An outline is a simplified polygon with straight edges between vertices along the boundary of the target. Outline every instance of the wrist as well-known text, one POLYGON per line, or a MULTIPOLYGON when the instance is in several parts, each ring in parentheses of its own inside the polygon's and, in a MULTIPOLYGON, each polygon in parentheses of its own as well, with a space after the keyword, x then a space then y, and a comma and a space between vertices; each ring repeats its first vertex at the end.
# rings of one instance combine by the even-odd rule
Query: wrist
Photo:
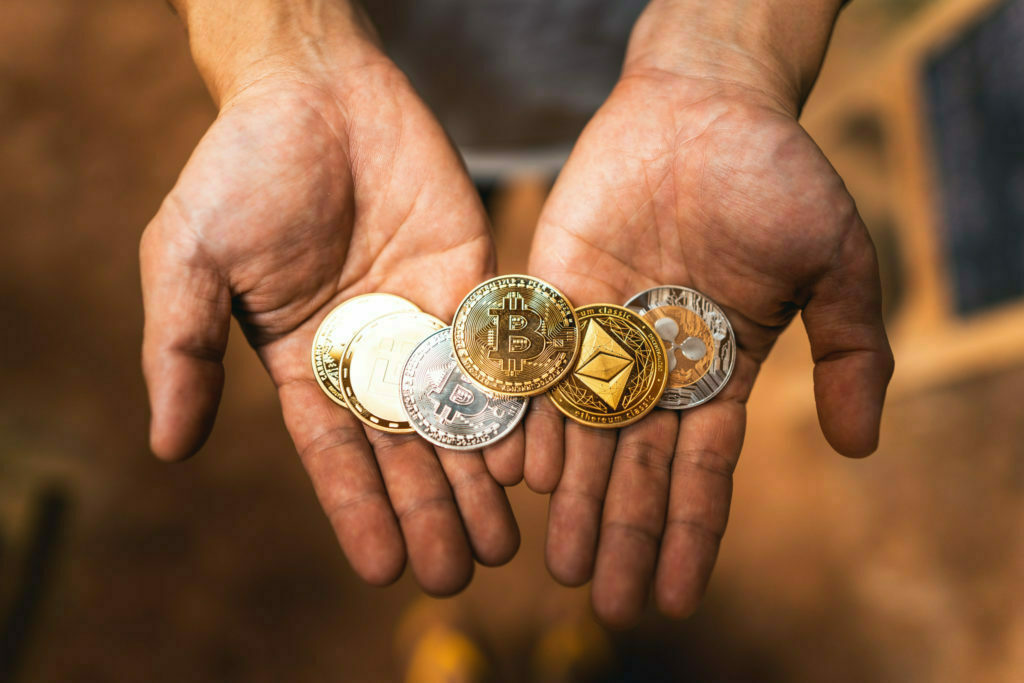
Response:
POLYGON ((324 78, 340 85, 347 70, 375 61, 386 59, 379 46, 376 34, 368 19, 356 5, 348 0, 331 0, 324 2, 304 0, 171 0, 186 26, 193 59, 213 98, 220 105, 251 84, 272 76, 292 77, 304 80, 324 78))
POLYGON ((817 76, 836 16, 844 0, 652 0, 634 27, 624 65, 623 76, 653 71, 724 84, 726 88, 753 91, 769 98, 794 115, 798 113, 817 76))

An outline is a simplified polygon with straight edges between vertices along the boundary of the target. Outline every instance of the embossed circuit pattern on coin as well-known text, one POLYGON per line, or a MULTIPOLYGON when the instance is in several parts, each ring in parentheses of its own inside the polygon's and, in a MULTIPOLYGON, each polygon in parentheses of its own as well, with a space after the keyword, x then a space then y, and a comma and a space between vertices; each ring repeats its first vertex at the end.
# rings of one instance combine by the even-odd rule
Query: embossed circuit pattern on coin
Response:
POLYGON ((409 433, 413 430, 407 419, 401 398, 401 381, 403 368, 413 349, 425 338, 446 326, 440 320, 428 314, 420 312, 398 312, 375 319, 359 330, 347 347, 341 362, 341 379, 343 394, 349 407, 361 421, 375 428, 392 433, 409 433))
POLYGON ((487 392, 464 375, 456 361, 449 327, 430 335, 414 349, 405 365, 402 379, 401 392, 404 409, 411 425, 420 435, 435 445, 456 450, 468 450, 482 448, 498 441, 512 431, 524 415, 529 399, 522 397, 494 395, 487 392))
POLYGON ((640 315, 655 327, 662 339, 669 358, 669 381, 659 406, 670 409, 685 409, 705 403, 719 393, 731 377, 736 361, 736 343, 731 324, 721 308, 706 296, 692 289, 679 286, 660 286, 640 292, 627 302, 626 306, 640 315))
POLYGON ((466 375, 489 391, 505 395, 528 396, 542 393, 558 382, 571 369, 579 349, 579 338, 576 316, 568 299, 551 285, 540 280, 522 275, 511 275, 491 279, 476 287, 460 304, 453 323, 453 345, 458 363, 466 375))
POLYGON ((607 304, 595 304, 578 308, 576 312, 582 331, 581 350, 572 372, 549 392, 549 396, 556 407, 572 420, 591 426, 613 428, 628 425, 647 415, 658 403, 666 386, 668 374, 666 354, 658 333, 649 323, 629 309, 607 304))
POLYGON ((340 363, 346 347, 358 330, 376 318, 394 312, 419 310, 414 304, 398 296, 382 293, 370 293, 351 298, 334 308, 323 320, 314 336, 311 358, 314 374, 322 390, 335 402, 347 408, 340 381, 340 363))

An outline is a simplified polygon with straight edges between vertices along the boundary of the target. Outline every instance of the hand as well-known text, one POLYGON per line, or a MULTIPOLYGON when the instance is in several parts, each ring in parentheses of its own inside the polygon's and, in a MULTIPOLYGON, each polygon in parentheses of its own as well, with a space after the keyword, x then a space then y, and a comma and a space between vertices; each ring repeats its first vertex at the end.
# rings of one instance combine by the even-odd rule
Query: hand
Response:
MULTIPOLYGON (((417 436, 392 435, 365 428, 354 416, 325 397, 313 378, 309 357, 314 331, 329 310, 352 295, 376 291, 399 294, 446 321, 464 294, 494 270, 493 249, 483 208, 450 142, 400 72, 366 39, 347 40, 345 49, 361 48, 354 58, 320 36, 315 58, 264 56, 243 76, 206 78, 212 84, 231 84, 228 93, 211 86, 223 107, 142 238, 141 258, 146 324, 142 358, 152 406, 151 445, 158 457, 175 460, 196 452, 211 429, 223 383, 223 357, 232 312, 276 385, 286 424, 341 545, 356 572, 371 584, 386 584, 401 575, 407 555, 417 581, 429 593, 446 594, 460 590, 472 576, 473 556, 485 564, 501 564, 513 556, 520 537, 503 490, 490 474, 480 454, 435 450, 417 436)), ((490 466, 505 483, 513 483, 521 477, 522 435, 488 452, 490 466)))
POLYGON ((684 412, 660 410, 618 433, 565 423, 547 402, 539 403, 527 422, 526 482, 537 491, 551 491, 546 556, 549 570, 562 584, 580 585, 593 577, 592 600, 598 616, 612 625, 627 625, 638 618, 651 591, 662 613, 684 617, 696 608, 710 575, 727 521, 732 476, 744 438, 745 406, 759 368, 783 328, 801 310, 813 352, 816 401, 823 433, 838 452, 857 458, 875 449, 883 398, 893 364, 880 313, 880 287, 873 245, 841 180, 780 99, 730 80, 686 76, 654 68, 631 68, 579 139, 542 212, 531 255, 530 272, 561 287, 577 306, 596 301, 620 303, 651 285, 677 284, 695 287, 723 306, 735 330, 739 351, 733 378, 717 398, 704 405, 684 412))

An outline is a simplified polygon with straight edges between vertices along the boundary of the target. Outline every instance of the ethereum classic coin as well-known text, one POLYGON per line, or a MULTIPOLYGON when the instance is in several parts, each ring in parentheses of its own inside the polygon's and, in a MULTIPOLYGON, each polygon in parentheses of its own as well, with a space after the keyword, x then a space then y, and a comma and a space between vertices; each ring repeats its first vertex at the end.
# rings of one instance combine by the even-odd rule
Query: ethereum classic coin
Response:
POLYGON ((314 374, 321 389, 336 403, 347 408, 343 395, 340 378, 340 363, 346 347, 359 329, 376 318, 394 312, 419 310, 414 304, 398 296, 382 293, 370 293, 357 296, 347 300, 336 307, 325 317, 314 335, 311 357, 314 374))
POLYGON ((476 385, 464 375, 456 361, 452 345, 450 328, 445 328, 426 338, 414 349, 404 367, 401 388, 402 401, 409 423, 423 437, 435 445, 450 449, 467 450, 482 448, 498 441, 512 431, 524 416, 529 398, 493 395, 476 385))
POLYGON ((463 372, 472 380, 489 391, 504 395, 529 396, 544 392, 568 373, 578 353, 579 341, 576 317, 568 299, 550 284, 528 276, 511 275, 494 278, 480 284, 466 296, 456 312, 452 328, 456 358, 463 372))
POLYGON ((658 407, 673 409, 686 409, 705 403, 719 393, 731 377, 736 362, 736 342, 731 325, 721 308, 710 299, 696 290, 679 286, 660 286, 638 293, 626 303, 626 307, 634 311, 654 326, 662 339, 669 359, 669 382, 658 407))
POLYGON ((548 393, 555 406, 569 418, 586 425, 605 428, 623 427, 645 417, 658 403, 667 383, 667 358, 659 336, 652 326, 633 312, 623 307, 605 304, 593 304, 576 309, 582 332, 581 352, 572 372, 548 393))
POLYGON ((446 326, 440 320, 426 313, 404 311, 383 316, 372 321, 359 330, 347 347, 342 359, 340 376, 343 394, 350 409, 364 423, 379 430, 395 433, 409 433, 413 431, 406 417, 402 404, 400 387, 403 367, 413 349, 425 338, 446 326))

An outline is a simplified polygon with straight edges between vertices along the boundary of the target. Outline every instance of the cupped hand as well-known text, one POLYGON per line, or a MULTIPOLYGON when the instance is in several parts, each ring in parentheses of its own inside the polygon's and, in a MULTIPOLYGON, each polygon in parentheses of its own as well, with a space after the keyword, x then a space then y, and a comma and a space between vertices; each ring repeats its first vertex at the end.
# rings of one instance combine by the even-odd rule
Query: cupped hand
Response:
MULTIPOLYGON (((417 580, 428 593, 445 594, 460 590, 471 578, 474 556, 484 564, 501 564, 514 554, 520 537, 504 493, 479 454, 435 450, 417 436, 384 434, 365 427, 347 410, 329 401, 316 384, 309 361, 314 331, 329 310, 351 296, 376 291, 402 295, 447 322, 463 294, 493 272, 493 251, 485 214, 469 178, 444 133, 397 69, 382 56, 345 68, 343 79, 300 68, 277 68, 248 81, 222 103, 221 111, 143 236, 141 258, 146 320, 142 359, 152 407, 151 446, 159 457, 171 460, 191 455, 202 445, 212 426, 224 379, 222 362, 232 312, 276 385, 286 425, 345 553, 356 571, 371 584, 386 584, 401 575, 407 556, 417 580)), ((514 483, 521 474, 522 434, 488 453, 488 462, 503 483, 514 483)))
POLYGON ((592 597, 597 615, 610 624, 625 625, 638 618, 651 592, 661 612, 679 617, 693 612, 705 590, 726 525, 734 472, 743 439, 746 403, 759 368, 776 339, 797 312, 801 312, 813 353, 816 402, 822 430, 836 451, 854 457, 868 455, 877 445, 880 414, 893 363, 881 317, 879 277, 873 245, 841 180, 786 107, 757 88, 652 70, 635 70, 623 79, 581 136, 553 190, 540 219, 530 259, 530 272, 561 287, 577 306, 597 301, 623 303, 634 293, 663 283, 694 287, 723 306, 735 330, 739 353, 731 381, 712 402, 684 412, 660 410, 618 433, 564 422, 547 401, 538 401, 527 422, 526 482, 535 490, 551 492, 546 554, 549 570, 559 582, 575 586, 593 578, 592 597))

